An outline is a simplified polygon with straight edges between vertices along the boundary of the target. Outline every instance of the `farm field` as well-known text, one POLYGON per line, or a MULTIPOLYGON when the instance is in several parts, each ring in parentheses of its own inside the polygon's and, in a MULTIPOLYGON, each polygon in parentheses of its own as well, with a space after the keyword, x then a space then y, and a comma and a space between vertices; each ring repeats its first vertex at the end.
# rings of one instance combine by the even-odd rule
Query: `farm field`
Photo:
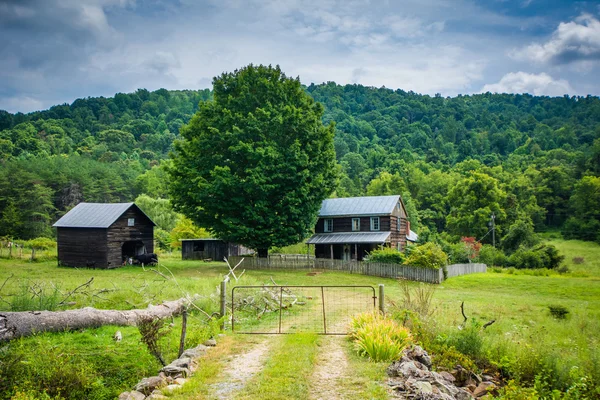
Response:
MULTIPOLYGON (((600 246, 585 242, 553 240, 565 257, 565 263, 573 273, 537 276, 509 270, 451 278, 434 289, 431 316, 421 318, 428 328, 436 333, 435 338, 425 340, 433 352, 441 346, 454 346, 471 357, 492 360, 495 368, 526 385, 533 385, 532 378, 542 370, 566 388, 576 370, 595 380, 600 379, 600 264, 600 246), (566 319, 555 319, 550 314, 549 306, 563 306, 569 311, 566 319), (460 306, 463 301, 468 321, 463 330, 457 329, 463 322, 460 306), (493 320, 493 324, 483 331, 480 325, 493 320), (583 262, 574 263, 574 257, 583 257, 583 262)), ((276 336, 235 335, 228 331, 181 393, 173 393, 172 398, 213 398, 224 390, 232 398, 248 399, 257 398, 326 398, 335 392, 340 398, 388 398, 385 389, 385 365, 364 361, 353 354, 351 343, 344 339, 307 334, 276 336), (234 368, 255 359, 246 376, 232 388, 224 384, 240 374, 234 368), (335 370, 328 364, 333 359, 340 372, 331 376, 322 371, 335 370), (243 357, 255 350, 257 357, 243 357)), ((54 261, 0 260, 0 310, 31 308, 43 298, 43 304, 62 310, 61 301, 69 308, 88 306, 100 308, 131 309, 181 297, 185 292, 204 295, 197 304, 210 314, 218 309, 217 285, 227 270, 226 264, 182 261, 175 255, 162 257, 159 270, 130 266, 115 270, 98 270, 57 268, 54 261), (92 284, 64 299, 64 295, 93 278, 92 284)), ((117 328, 104 327, 71 333, 42 334, 15 341, 3 349, 18 364, 0 363, 0 397, 10 399, 12 383, 16 383, 23 397, 34 382, 61 388, 47 391, 50 397, 70 392, 78 398, 112 398, 121 391, 127 390, 142 377, 154 374, 160 367, 140 341, 137 328, 122 327, 123 341, 116 344, 111 338, 117 328), (22 375, 7 375, 12 371, 22 375)), ((306 276, 307 271, 247 271, 237 284, 249 285, 268 283, 272 279, 280 285, 385 285, 389 312, 394 313, 394 304, 401 306, 404 298, 403 285, 394 280, 326 271, 314 276, 306 276)), ((203 324, 204 315, 194 314, 190 319, 189 344, 200 343, 214 332, 203 324)), ((167 358, 176 357, 180 319, 175 317, 171 330, 162 340, 167 358)), ((409 287, 418 288, 424 286, 410 281, 409 287)))

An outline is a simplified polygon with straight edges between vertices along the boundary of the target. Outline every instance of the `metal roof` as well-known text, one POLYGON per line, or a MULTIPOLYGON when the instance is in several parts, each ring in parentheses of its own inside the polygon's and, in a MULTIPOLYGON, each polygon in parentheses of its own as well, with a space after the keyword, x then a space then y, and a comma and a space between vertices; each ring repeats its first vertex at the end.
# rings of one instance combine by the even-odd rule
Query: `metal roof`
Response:
POLYGON ((409 241, 413 242, 417 242, 418 240, 418 234, 411 230, 410 230, 408 235, 406 235, 406 239, 409 241))
MULTIPOLYGON (((130 208, 136 204, 132 203, 82 203, 77 205, 55 223, 52 227, 67 227, 90 228, 108 228, 122 215, 130 208)), ((150 220, 154 226, 156 224, 150 220)))
POLYGON ((305 243, 310 244, 359 244, 374 243, 378 244, 385 243, 390 235, 391 232, 387 231, 388 232, 373 232, 329 233, 321 233, 315 234, 305 243))
POLYGON ((343 198, 327 199, 323 201, 318 217, 351 216, 390 215, 400 200, 400 195, 394 195, 392 196, 377 196, 361 197, 343 198))

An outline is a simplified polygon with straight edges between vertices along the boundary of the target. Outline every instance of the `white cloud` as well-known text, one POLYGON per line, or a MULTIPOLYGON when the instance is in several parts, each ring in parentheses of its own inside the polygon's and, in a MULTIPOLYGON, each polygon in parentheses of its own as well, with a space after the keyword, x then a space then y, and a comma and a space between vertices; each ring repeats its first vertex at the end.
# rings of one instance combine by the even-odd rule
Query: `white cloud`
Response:
POLYGON ((37 99, 27 96, 21 96, 17 97, 13 97, 7 98, 2 99, 2 105, 0 108, 12 113, 21 112, 28 112, 42 109, 44 106, 43 102, 37 99))
POLYGON ((528 93, 534 95, 559 96, 566 94, 573 94, 574 90, 566 80, 555 80, 546 73, 532 74, 520 71, 515 73, 513 72, 504 75, 498 83, 491 84, 487 84, 482 88, 481 92, 504 93, 528 93))
POLYGON ((568 64, 573 62, 591 60, 600 60, 600 21, 589 14, 584 14, 570 22, 561 22, 550 40, 542 44, 534 43, 521 50, 517 51, 513 54, 515 58, 528 59, 541 63, 562 64, 568 64))

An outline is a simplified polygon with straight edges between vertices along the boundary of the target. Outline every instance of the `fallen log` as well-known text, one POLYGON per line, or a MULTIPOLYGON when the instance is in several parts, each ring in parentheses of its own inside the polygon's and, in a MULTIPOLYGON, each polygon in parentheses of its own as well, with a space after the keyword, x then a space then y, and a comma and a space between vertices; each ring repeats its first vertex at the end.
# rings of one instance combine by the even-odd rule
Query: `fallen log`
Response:
POLYGON ((150 305, 145 309, 121 310, 101 310, 90 307, 75 310, 57 311, 0 312, 0 342, 32 335, 39 332, 55 332, 88 328, 96 328, 104 325, 135 326, 139 318, 165 318, 180 314, 196 298, 181 298, 177 300, 164 302, 158 305, 150 305))

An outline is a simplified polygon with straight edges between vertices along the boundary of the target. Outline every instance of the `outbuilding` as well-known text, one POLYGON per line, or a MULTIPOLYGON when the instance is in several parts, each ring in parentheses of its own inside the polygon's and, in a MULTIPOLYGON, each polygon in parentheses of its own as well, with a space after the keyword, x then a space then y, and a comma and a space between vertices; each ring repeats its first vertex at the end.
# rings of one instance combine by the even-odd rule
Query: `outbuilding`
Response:
POLYGON ((241 245, 235 244, 218 239, 212 238, 200 238, 196 239, 182 239, 182 259, 187 260, 196 260, 200 259, 205 260, 223 261, 224 257, 247 255, 255 253, 253 251, 241 245))
POLYGON ((153 253, 153 230, 155 223, 138 207, 133 203, 79 203, 53 225, 57 230, 58 264, 63 266, 100 268, 104 269, 120 267, 129 258, 139 254, 153 253))

